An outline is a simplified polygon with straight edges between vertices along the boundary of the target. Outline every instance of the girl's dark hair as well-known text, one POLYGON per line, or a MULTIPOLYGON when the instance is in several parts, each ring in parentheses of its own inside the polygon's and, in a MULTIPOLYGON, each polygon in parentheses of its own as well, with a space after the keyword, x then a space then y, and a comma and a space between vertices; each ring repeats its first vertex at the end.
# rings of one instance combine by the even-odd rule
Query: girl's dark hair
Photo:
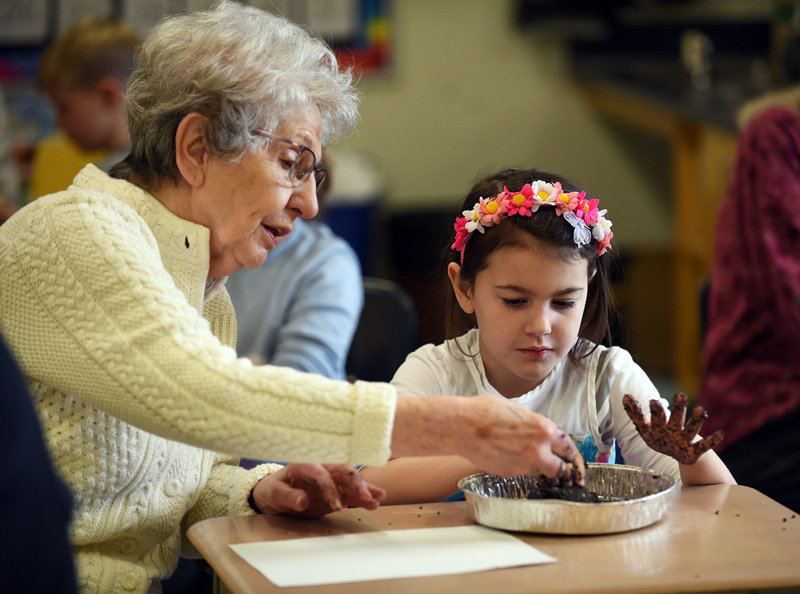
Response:
MULTIPOLYGON (((543 207, 529 217, 518 215, 504 217, 500 224, 486 229, 484 234, 474 232, 465 246, 461 263, 461 253, 449 248, 454 238, 450 239, 444 260, 445 266, 451 262, 461 264, 460 279, 472 287, 477 273, 486 268, 488 257, 497 250, 512 247, 528 248, 537 244, 551 248, 555 256, 568 262, 583 257, 588 263, 588 289, 585 309, 579 332, 579 339, 568 356, 575 366, 600 343, 611 344, 611 334, 609 320, 608 271, 607 258, 599 257, 594 238, 588 245, 577 247, 573 239, 574 228, 551 207, 543 207)), ((576 184, 562 177, 534 169, 503 169, 475 182, 463 202, 461 211, 471 210, 480 198, 494 198, 506 188, 510 191, 518 191, 526 184, 539 180, 551 183, 559 182, 564 192, 583 191, 576 184)), ((445 332, 448 339, 459 337, 478 325, 474 314, 466 314, 456 300, 453 290, 449 288, 445 293, 445 332)))

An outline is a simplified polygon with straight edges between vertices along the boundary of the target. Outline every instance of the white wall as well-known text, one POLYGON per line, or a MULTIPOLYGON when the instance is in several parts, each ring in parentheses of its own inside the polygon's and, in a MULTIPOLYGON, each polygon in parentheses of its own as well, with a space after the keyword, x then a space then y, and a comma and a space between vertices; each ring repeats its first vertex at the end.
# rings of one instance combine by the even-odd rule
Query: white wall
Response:
POLYGON ((461 198, 476 176, 502 166, 537 167, 567 176, 595 191, 613 221, 618 247, 664 247, 670 243, 671 229, 668 181, 669 168, 667 147, 614 127, 595 114, 582 97, 578 84, 571 78, 566 47, 557 35, 526 34, 512 24, 512 0, 396 0, 394 4, 394 66, 386 77, 361 80, 358 85, 363 94, 361 124, 354 135, 331 147, 334 157, 353 150, 372 152, 384 174, 387 186, 383 207, 388 211, 420 209, 436 205, 453 205, 454 217, 461 198))

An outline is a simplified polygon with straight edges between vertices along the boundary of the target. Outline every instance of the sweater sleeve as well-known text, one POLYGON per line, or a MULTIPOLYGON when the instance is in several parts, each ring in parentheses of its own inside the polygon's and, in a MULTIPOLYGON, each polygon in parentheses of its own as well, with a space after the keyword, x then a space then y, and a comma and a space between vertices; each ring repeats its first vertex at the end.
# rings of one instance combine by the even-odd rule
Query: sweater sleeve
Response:
POLYGON ((0 326, 29 380, 43 383, 137 427, 160 436, 228 454, 259 459, 380 464, 387 460, 397 392, 390 385, 334 381, 284 368, 254 367, 215 337, 207 320, 190 304, 163 265, 155 238, 141 217, 131 208, 101 193, 68 191, 30 205, 0 229, 0 326))
POLYGON ((181 524, 182 544, 181 555, 185 557, 201 557, 186 536, 186 531, 195 523, 205 519, 218 517, 252 515, 256 513, 249 505, 249 497, 261 474, 276 472, 282 465, 269 463, 259 465, 251 469, 245 469, 237 465, 235 459, 218 457, 212 469, 208 480, 197 501, 184 517, 181 524))

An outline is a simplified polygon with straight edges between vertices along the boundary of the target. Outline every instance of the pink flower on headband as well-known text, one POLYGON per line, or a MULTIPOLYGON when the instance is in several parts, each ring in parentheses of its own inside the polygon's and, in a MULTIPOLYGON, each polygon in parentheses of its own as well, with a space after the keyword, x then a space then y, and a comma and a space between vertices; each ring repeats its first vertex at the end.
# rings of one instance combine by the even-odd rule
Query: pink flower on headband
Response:
POLYGON ((455 231, 456 231, 455 240, 451 248, 457 251, 462 251, 467 240, 470 236, 470 232, 466 229, 467 217, 458 217, 454 225, 455 231))
POLYGON ((504 192, 495 198, 488 200, 480 198, 477 210, 479 214, 481 224, 485 227, 491 226, 499 222, 501 218, 507 211, 508 197, 504 192))
POLYGON ((519 192, 511 192, 504 186, 504 193, 509 196, 507 213, 509 216, 519 214, 525 216, 531 216, 532 213, 531 208, 534 203, 534 195, 533 190, 530 184, 525 184, 519 192))
POLYGON ((609 232, 604 235, 603 239, 599 240, 596 240, 597 245, 598 255, 602 255, 608 250, 606 249, 611 249, 610 243, 615 233, 609 231, 609 232))
POLYGON ((576 215, 583 220, 585 224, 589 225, 596 224, 598 220, 599 213, 598 209, 599 201, 598 199, 587 200, 582 196, 586 196, 584 192, 578 202, 578 207, 576 210, 576 215))
MULTIPOLYGON (((563 216, 564 213, 570 211, 576 211, 578 208, 580 200, 585 196, 585 192, 577 193, 579 192, 561 193, 559 188, 559 195, 555 202, 556 211, 558 215, 563 216)), ((576 213, 576 216, 581 216, 576 213)))

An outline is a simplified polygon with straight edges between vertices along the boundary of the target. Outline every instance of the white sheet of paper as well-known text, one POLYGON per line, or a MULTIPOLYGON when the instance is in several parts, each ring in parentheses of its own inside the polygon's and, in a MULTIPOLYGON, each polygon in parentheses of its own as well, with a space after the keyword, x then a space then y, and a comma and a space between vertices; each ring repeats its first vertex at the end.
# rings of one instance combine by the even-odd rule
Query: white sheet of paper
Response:
POLYGON ((382 531, 278 541, 234 544, 228 546, 278 587, 303 586, 465 573, 501 568, 554 562, 556 560, 511 535, 497 530, 474 525, 469 526, 382 531))

